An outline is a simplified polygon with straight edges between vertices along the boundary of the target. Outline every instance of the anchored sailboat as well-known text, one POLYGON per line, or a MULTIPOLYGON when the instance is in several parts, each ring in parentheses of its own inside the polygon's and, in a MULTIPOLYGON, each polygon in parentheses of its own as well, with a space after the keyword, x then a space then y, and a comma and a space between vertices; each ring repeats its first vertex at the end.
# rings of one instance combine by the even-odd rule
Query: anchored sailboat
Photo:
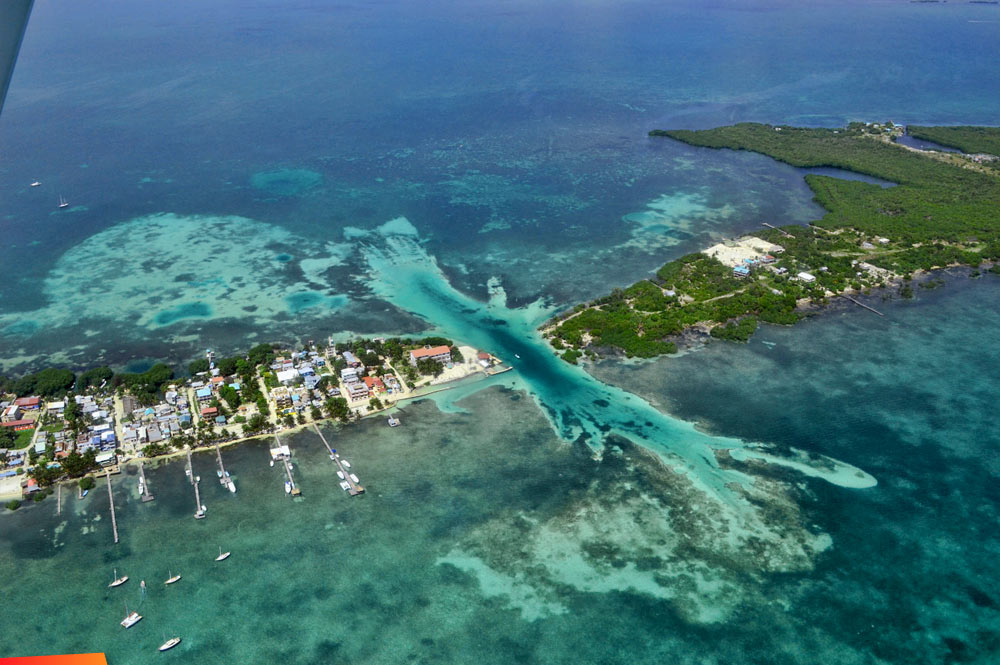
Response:
POLYGON ((127 607, 127 603, 125 603, 125 610, 126 614, 124 619, 120 622, 123 627, 127 629, 136 624, 143 617, 134 611, 129 612, 127 607))
POLYGON ((166 586, 172 584, 180 580, 181 576, 180 574, 176 575, 171 575, 171 573, 168 569, 168 578, 165 582, 166 586))
POLYGON ((69 204, 60 193, 59 197, 59 201, 58 208, 62 209, 68 207, 69 204))
POLYGON ((228 558, 232 553, 228 551, 223 553, 220 545, 219 551, 219 555, 215 559, 216 562, 222 561, 228 558))
POLYGON ((111 588, 119 586, 125 583, 129 579, 127 575, 119 577, 117 575, 117 571, 118 570, 114 569, 114 578, 112 582, 108 584, 108 587, 111 588))

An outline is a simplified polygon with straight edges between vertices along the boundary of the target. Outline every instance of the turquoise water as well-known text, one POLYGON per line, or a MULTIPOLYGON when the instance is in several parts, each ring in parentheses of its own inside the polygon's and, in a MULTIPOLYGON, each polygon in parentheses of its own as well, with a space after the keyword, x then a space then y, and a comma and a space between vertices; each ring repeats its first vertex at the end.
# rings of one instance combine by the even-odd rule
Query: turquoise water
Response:
POLYGON ((683 357, 629 366, 605 365, 598 374, 660 401, 713 432, 768 440, 847 460, 876 474, 878 487, 849 490, 772 465, 741 467, 755 478, 769 533, 780 537, 736 542, 713 504, 627 439, 615 439, 599 462, 582 442, 565 443, 525 393, 496 385, 453 402, 446 394, 405 407, 399 429, 376 420, 326 434, 367 486, 367 495, 352 500, 336 488, 337 478, 318 437, 309 431, 290 437, 302 499, 285 498, 281 470, 268 466, 265 442, 223 452, 240 490, 234 497, 213 481, 213 454, 194 456, 209 517, 195 522, 193 491, 184 478, 182 460, 146 470, 156 501, 139 503, 133 474, 114 480, 122 543, 112 546, 104 482, 83 501, 67 500, 59 518, 52 499, 2 516, 4 538, 0 566, 20 573, 4 582, 10 597, 32 598, 30 617, 16 604, 4 604, 0 616, 21 631, 0 636, 4 655, 103 649, 113 662, 153 662, 164 631, 185 637, 172 656, 187 661, 402 662, 572 663, 586 653, 588 662, 773 663, 991 663, 996 658, 1000 623, 992 562, 998 552, 995 435, 991 420, 997 358, 986 359, 967 341, 1000 323, 1000 280, 986 278, 920 294, 919 301, 884 304, 886 319, 850 309, 791 328, 766 328, 747 346, 714 345, 683 357), (146 617, 126 633, 117 624, 126 601, 146 617), (105 588, 114 567, 132 579, 118 591, 105 588), (234 554, 225 564, 212 561, 220 545, 234 554), (169 589, 161 585, 169 570, 184 577, 169 589), (136 580, 145 578, 150 589, 143 601, 136 580))
POLYGON ((590 374, 557 360, 537 338, 536 327, 555 311, 642 277, 668 259, 764 223, 806 221, 820 215, 799 171, 756 155, 705 151, 645 137, 652 126, 700 127, 745 120, 828 126, 858 119, 921 123, 993 123, 999 96, 994 5, 890 3, 525 3, 240 4, 180 2, 149 9, 118 0, 36 6, 0 127, 0 369, 109 363, 138 371, 158 360, 182 363, 208 346, 224 354, 263 341, 435 330, 501 355, 516 371, 457 387, 403 408, 401 429, 376 421, 328 433, 369 489, 361 499, 345 496, 315 434, 290 436, 303 498, 289 500, 261 442, 223 453, 240 489, 234 497, 214 482, 211 455, 195 456, 210 517, 195 522, 193 494, 177 461, 147 471, 157 501, 140 504, 133 470, 112 481, 123 541, 112 545, 104 482, 83 501, 68 497, 59 516, 53 499, 0 515, 0 569, 8 602, 0 606, 0 655, 106 650, 113 664, 159 661, 329 663, 994 663, 1000 650, 996 560, 996 358, 989 334, 1000 322, 1000 285, 992 274, 882 305, 887 318, 841 309, 792 328, 764 328, 748 346, 716 344, 672 360, 602 364, 590 374), (128 632, 118 626, 126 601, 147 617, 128 632), (170 655, 154 653, 166 632, 185 639, 170 655), (132 578, 122 589, 105 588, 115 567, 132 578), (170 570, 184 576, 173 588, 161 585, 170 570), (220 546, 234 553, 226 563, 212 561, 220 546), (73 207, 50 216, 61 194, 73 207))

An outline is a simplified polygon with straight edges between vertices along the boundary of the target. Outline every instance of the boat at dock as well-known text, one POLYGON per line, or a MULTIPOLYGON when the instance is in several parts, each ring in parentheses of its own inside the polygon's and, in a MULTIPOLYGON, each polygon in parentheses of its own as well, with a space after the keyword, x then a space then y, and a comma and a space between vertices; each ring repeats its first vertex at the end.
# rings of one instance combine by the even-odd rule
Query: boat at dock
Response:
POLYGON ((231 479, 227 477, 226 480, 226 486, 229 490, 230 492, 235 494, 236 492, 236 488, 235 484, 231 479))
POLYGON ((360 482, 358 477, 354 474, 353 473, 349 475, 350 479, 356 484, 360 482))
POLYGON ((198 509, 194 515, 195 520, 196 519, 203 519, 206 517, 206 513, 205 508, 203 505, 199 510, 198 509))
POLYGON ((131 627, 137 623, 142 619, 142 616, 134 611, 130 612, 129 613, 126 602, 125 606, 125 610, 126 614, 124 618, 120 623, 126 629, 131 627))
POLYGON ((337 474, 340 479, 343 480, 345 479, 345 475, 344 472, 340 471, 337 471, 337 474))
POLYGON ((341 462, 342 465, 346 468, 351 468, 351 464, 347 461, 342 459, 341 462))
POLYGON ((174 647, 181 642, 181 637, 173 637, 164 642, 157 650, 162 652, 166 651, 174 647))
POLYGON ((347 491, 350 489, 350 485, 348 482, 344 481, 340 483, 340 486, 342 490, 347 491))
POLYGON ((215 559, 216 562, 222 561, 228 558, 231 554, 231 552, 222 552, 222 549, 220 545, 219 551, 219 555, 215 559))
POLYGON ((180 574, 176 575, 170 575, 170 571, 168 571, 168 578, 165 582, 166 585, 169 585, 175 583, 180 580, 182 576, 180 574))
POLYGON ((390 427, 396 427, 400 425, 401 423, 400 421, 392 416, 391 415, 388 419, 388 423, 390 427))
POLYGON ((117 587, 123 584, 128 581, 129 577, 127 575, 119 577, 117 575, 117 571, 118 570, 114 569, 114 578, 112 582, 108 584, 109 588, 117 587))
POLYGON ((290 481, 285 481, 284 486, 285 492, 286 494, 290 494, 292 489, 290 481))

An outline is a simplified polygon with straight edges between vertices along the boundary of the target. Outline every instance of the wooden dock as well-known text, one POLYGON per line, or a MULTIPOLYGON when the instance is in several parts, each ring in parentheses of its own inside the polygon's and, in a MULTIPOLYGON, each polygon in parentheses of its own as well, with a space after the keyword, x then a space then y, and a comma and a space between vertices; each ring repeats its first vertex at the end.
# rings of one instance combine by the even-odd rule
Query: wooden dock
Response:
POLYGON ((149 502, 154 500, 155 498, 149 491, 149 486, 144 474, 144 469, 141 460, 139 463, 139 474, 142 484, 143 490, 141 494, 141 502, 149 502))
POLYGON ((771 229, 779 232, 783 234, 784 236, 794 238, 795 236, 787 232, 768 223, 762 223, 762 225, 771 229))
POLYGON ((106 475, 109 498, 111 518, 113 530, 114 540, 115 545, 119 542, 119 537, 117 527, 116 517, 111 484, 110 471, 106 470, 106 475))
POLYGON ((195 492, 196 504, 196 509, 195 518, 199 519, 205 515, 205 509, 200 499, 199 487, 200 477, 194 475, 192 480, 195 492))
POLYGON ((280 443, 280 439, 275 434, 275 440, 278 446, 270 451, 273 460, 282 461, 285 471, 287 475, 290 488, 290 493, 293 497, 301 495, 301 491, 294 481, 290 459, 291 457, 290 449, 280 443), (283 447, 287 453, 280 451, 283 447))
POLYGON ((364 487, 352 480, 350 476, 350 470, 344 467, 339 456, 336 452, 329 444, 317 426, 314 424, 314 428, 328 450, 332 461, 337 465, 338 469, 344 476, 344 481, 349 484, 348 494, 351 496, 357 496, 365 491, 364 487))
POLYGON ((57 483, 57 515, 61 515, 61 491, 62 483, 57 483))
POLYGON ((870 311, 880 316, 884 316, 884 314, 877 310, 871 307, 860 302, 852 297, 848 296, 844 294, 838 294, 842 297, 852 302, 858 306, 870 311))

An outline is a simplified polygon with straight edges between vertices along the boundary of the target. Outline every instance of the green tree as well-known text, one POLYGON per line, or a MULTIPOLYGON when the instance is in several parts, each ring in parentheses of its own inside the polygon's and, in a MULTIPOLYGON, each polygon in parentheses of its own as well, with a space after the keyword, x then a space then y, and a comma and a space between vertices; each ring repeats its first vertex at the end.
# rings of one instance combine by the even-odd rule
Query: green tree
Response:
POLYGON ((79 480, 79 486, 82 491, 90 490, 95 487, 96 483, 95 478, 88 476, 79 480))
POLYGON ((19 508, 21 504, 19 500, 12 499, 5 504, 6 509, 11 511, 15 511, 19 508))
POLYGON ((207 372, 210 368, 210 364, 208 358, 198 358, 188 364, 189 373, 193 376, 203 372, 207 372))
POLYGON ((218 392, 220 397, 228 404, 230 408, 234 410, 240 406, 241 402, 239 391, 228 385, 224 385, 220 387, 218 392))
POLYGON ((369 405, 369 409, 373 411, 380 410, 385 407, 384 406, 377 396, 370 398, 369 405))

